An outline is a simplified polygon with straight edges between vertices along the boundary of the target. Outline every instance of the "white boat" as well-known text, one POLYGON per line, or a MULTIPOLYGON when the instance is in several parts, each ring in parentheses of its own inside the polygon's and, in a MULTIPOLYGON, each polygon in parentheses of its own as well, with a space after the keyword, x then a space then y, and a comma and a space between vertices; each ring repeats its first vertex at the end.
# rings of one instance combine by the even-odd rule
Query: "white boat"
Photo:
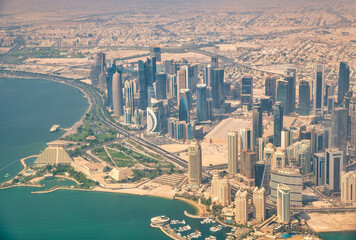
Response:
POLYGON ((214 240, 218 239, 214 236, 208 236, 210 237, 206 237, 205 240, 214 240))

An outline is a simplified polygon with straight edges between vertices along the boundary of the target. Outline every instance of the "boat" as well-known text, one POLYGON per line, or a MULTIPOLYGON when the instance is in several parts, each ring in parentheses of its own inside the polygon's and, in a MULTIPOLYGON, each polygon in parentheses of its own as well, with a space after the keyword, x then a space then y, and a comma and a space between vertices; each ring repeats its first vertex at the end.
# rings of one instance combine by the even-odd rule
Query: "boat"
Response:
POLYGON ((60 125, 53 125, 50 130, 51 133, 58 131, 60 129, 60 125))
POLYGON ((218 239, 214 236, 208 236, 210 237, 206 237, 205 240, 214 240, 218 239))
POLYGON ((9 173, 6 173, 5 176, 5 178, 9 177, 9 173))
POLYGON ((213 223, 217 222, 213 219, 209 218, 205 218, 205 219, 199 222, 202 224, 207 224, 213 223))

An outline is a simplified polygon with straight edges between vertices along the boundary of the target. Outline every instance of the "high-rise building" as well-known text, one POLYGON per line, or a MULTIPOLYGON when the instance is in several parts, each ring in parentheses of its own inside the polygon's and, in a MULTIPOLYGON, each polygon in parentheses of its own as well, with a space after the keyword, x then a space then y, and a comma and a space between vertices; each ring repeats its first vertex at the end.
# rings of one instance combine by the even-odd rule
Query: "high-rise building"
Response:
POLYGON ((253 135, 252 142, 253 146, 257 146, 257 139, 261 137, 262 137, 263 130, 262 119, 262 108, 258 105, 257 105, 253 107, 253 135))
POLYGON ((255 188, 253 192, 253 212, 254 218, 259 220, 263 221, 266 219, 266 215, 265 196, 265 190, 263 187, 260 189, 256 187, 255 188))
POLYGON ((303 175, 311 172, 311 141, 306 139, 302 139, 304 140, 294 143, 287 148, 286 149, 288 161, 289 164, 295 166, 300 167, 303 175))
POLYGON ((163 73, 158 73, 160 74, 156 74, 156 82, 154 83, 155 85, 155 95, 156 99, 160 100, 162 99, 166 99, 166 95, 167 81, 167 74, 163 73))
POLYGON ((286 158, 285 153, 283 148, 279 147, 277 147, 274 153, 271 164, 271 169, 282 168, 286 166, 286 158))
POLYGON ((348 124, 348 111, 346 108, 338 107, 340 108, 335 108, 332 115, 332 136, 331 140, 332 146, 338 148, 346 153, 348 129, 347 130, 348 124))
POLYGON ((271 97, 272 101, 272 103, 274 103, 276 99, 276 78, 274 77, 267 77, 265 80, 265 95, 271 97))
POLYGON ((316 65, 315 76, 313 87, 313 107, 314 115, 323 115, 324 107, 325 84, 324 65, 316 65))
POLYGON ((275 151, 274 147, 272 143, 267 143, 264 149, 264 159, 268 165, 271 165, 274 158, 274 155, 275 151))
POLYGON ((149 105, 149 98, 150 100, 149 93, 149 88, 152 88, 153 92, 154 92, 152 83, 155 82, 156 70, 156 58, 154 57, 151 59, 153 60, 147 59, 145 63, 141 60, 138 61, 139 84, 140 92, 140 109, 145 110, 149 105))
POLYGON ((342 172, 341 175, 341 200, 345 202, 356 202, 356 171, 352 171, 350 172, 342 172))
POLYGON ((325 182, 325 152, 323 153, 315 153, 313 157, 313 176, 314 184, 317 186, 323 186, 325 182))
POLYGON ((238 170, 238 132, 234 131, 229 131, 228 134, 228 173, 232 174, 236 174, 238 170))
POLYGON ((279 184, 277 188, 277 212, 278 220, 281 222, 285 223, 289 223, 290 221, 290 190, 287 186, 283 184, 279 184))
POLYGON ((247 109, 251 109, 253 97, 253 77, 251 76, 246 76, 242 78, 241 83, 241 104, 247 106, 247 109))
POLYGON ((291 113, 295 111, 296 93, 296 69, 287 69, 284 76, 284 80, 288 82, 288 91, 287 89, 288 97, 288 105, 287 110, 288 108, 288 113, 291 113))
POLYGON ((188 180, 189 184, 194 185, 200 185, 202 182, 202 160, 201 147, 198 141, 194 139, 191 143, 188 149, 188 180))
POLYGON ((135 107, 134 102, 134 82, 131 80, 126 80, 125 84, 124 85, 124 89, 125 105, 125 109, 127 108, 131 108, 129 109, 134 110, 135 107))
POLYGON ((242 150, 247 149, 251 149, 252 133, 250 129, 248 128, 243 128, 241 129, 240 130, 240 149, 242 150))
POLYGON ((159 132, 159 123, 158 125, 159 112, 158 108, 147 107, 147 133, 150 133, 159 132))
POLYGON ((212 86, 211 79, 211 65, 208 65, 204 67, 204 84, 205 84, 210 87, 212 86))
POLYGON ((211 64, 212 68, 219 68, 218 60, 218 56, 212 56, 211 59, 211 64))
POLYGON ((254 167, 257 161, 256 153, 248 149, 243 149, 245 150, 241 150, 240 157, 240 166, 239 164, 240 174, 250 179, 253 179, 255 176, 255 171, 254 173, 255 168, 254 167))
POLYGON ((155 57, 157 62, 161 62, 161 50, 160 46, 156 45, 152 45, 150 49, 150 58, 153 59, 151 58, 155 57))
POLYGON ((271 170, 271 178, 270 183, 271 191, 270 200, 274 203, 278 202, 277 201, 277 194, 278 190, 277 188, 279 184, 286 185, 290 190, 290 204, 292 208, 302 207, 302 198, 303 182, 303 178, 298 169, 288 168, 280 168, 282 169, 277 169, 271 170))
POLYGON ((248 220, 248 197, 247 199, 248 194, 247 191, 242 191, 238 190, 236 193, 235 198, 235 221, 240 224, 246 224, 248 220))
POLYGON ((113 91, 113 112, 114 116, 119 116, 119 117, 124 115, 123 106, 123 98, 122 79, 122 75, 121 70, 120 72, 116 72, 113 76, 113 81, 112 85, 113 91))
POLYGON ((339 105, 341 105, 342 102, 346 93, 349 89, 349 80, 350 72, 348 64, 345 62, 340 62, 339 74, 338 87, 338 95, 337 100, 339 105))
POLYGON ((231 198, 231 187, 229 182, 227 178, 226 177, 222 178, 220 178, 218 174, 214 174, 212 180, 211 184, 212 190, 212 200, 215 201, 219 203, 223 206, 227 206, 230 204, 231 198))
POLYGON ((188 123, 189 123, 190 119, 189 112, 189 108, 188 97, 189 97, 186 93, 190 91, 187 89, 181 89, 180 93, 179 110, 179 121, 184 121, 188 123), (186 91, 187 90, 189 91, 186 91))
POLYGON ((184 89, 188 88, 186 86, 186 72, 182 70, 178 70, 180 71, 177 71, 177 100, 179 104, 180 100, 180 93, 181 89, 184 89))
POLYGON ((290 146, 293 142, 293 131, 289 129, 290 130, 285 129, 281 131, 281 147, 284 149, 290 146))
POLYGON ((109 108, 113 109, 112 88, 112 86, 113 76, 116 71, 116 66, 114 62, 113 62, 112 66, 107 68, 106 75, 107 94, 107 96, 108 104, 109 108))
POLYGON ((274 136, 273 140, 274 142, 274 146, 278 147, 281 146, 281 132, 283 128, 283 109, 280 102, 276 102, 274 109, 274 136))
POLYGON ((166 94, 167 98, 170 99, 177 98, 177 88, 176 75, 167 75, 166 94))
POLYGON ((283 80, 279 80, 277 84, 277 97, 276 101, 280 102, 283 107, 283 112, 286 116, 287 115, 290 113, 290 109, 289 108, 290 104, 289 102, 290 100, 288 94, 288 82, 283 80))
POLYGON ((299 86, 299 107, 298 111, 299 115, 303 116, 307 116, 310 115, 310 89, 309 82, 307 81, 300 81, 299 86))
POLYGON ((207 91, 206 84, 198 84, 197 87, 197 120, 200 122, 209 120, 208 115, 208 110, 207 95, 207 91))
POLYGON ((270 165, 265 162, 267 161, 261 160, 255 164, 255 186, 259 188, 263 188, 265 189, 267 193, 269 193, 270 185, 270 165))
POLYGON ((325 150, 325 186, 326 190, 330 193, 336 192, 340 192, 340 184, 341 172, 344 171, 344 153, 338 149, 336 148, 330 148, 325 150))
POLYGON ((100 63, 99 68, 100 66, 98 81, 99 79, 98 86, 99 84, 99 89, 103 91, 105 88, 105 84, 106 80, 105 75, 106 60, 106 56, 105 53, 101 52, 97 54, 98 60, 100 63))
POLYGON ((225 96, 224 95, 224 69, 216 68, 212 68, 211 71, 212 90, 213 108, 219 109, 220 108, 224 101, 225 96))

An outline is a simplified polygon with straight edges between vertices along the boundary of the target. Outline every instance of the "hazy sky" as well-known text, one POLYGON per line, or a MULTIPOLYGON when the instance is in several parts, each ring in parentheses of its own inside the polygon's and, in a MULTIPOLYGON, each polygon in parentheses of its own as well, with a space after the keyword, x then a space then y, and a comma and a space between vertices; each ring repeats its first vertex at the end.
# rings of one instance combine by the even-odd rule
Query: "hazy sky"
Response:
POLYGON ((190 8, 198 10, 202 10, 206 8, 211 8, 218 7, 226 9, 252 9, 276 8, 280 7, 285 8, 292 8, 296 6, 306 6, 310 5, 317 6, 331 6, 334 4, 340 4, 343 2, 356 2, 353 0, 276 0, 0 0, 0 12, 6 12, 11 11, 15 12, 26 11, 41 11, 72 10, 76 9, 87 10, 103 10, 126 11, 134 9, 143 9, 147 8, 152 9, 167 9, 174 10, 175 7, 190 8))

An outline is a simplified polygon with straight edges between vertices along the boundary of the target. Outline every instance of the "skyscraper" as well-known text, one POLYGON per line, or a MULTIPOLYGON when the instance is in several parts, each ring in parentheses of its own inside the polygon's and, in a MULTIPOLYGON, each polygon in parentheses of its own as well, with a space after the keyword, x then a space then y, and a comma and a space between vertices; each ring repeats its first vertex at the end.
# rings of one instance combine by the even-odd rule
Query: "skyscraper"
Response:
POLYGON ((198 141, 194 139, 191 143, 188 149, 188 178, 189 184, 194 185, 200 185, 202 182, 202 160, 201 147, 198 141))
POLYGON ((309 82, 307 81, 300 81, 299 86, 299 107, 298 111, 299 115, 303 116, 307 116, 310 115, 310 89, 309 82))
POLYGON ((177 100, 179 105, 180 99, 180 93, 181 89, 185 89, 187 88, 186 85, 186 75, 185 71, 181 70, 177 71, 177 100))
POLYGON ((151 58, 155 57, 157 62, 161 62, 161 50, 160 46, 156 45, 152 45, 150 49, 150 58, 153 59, 151 58))
POLYGON ((211 65, 208 65, 204 67, 204 84, 205 84, 210 87, 212 86, 211 79, 211 65))
POLYGON ((243 191, 239 190, 236 192, 235 199, 235 221, 240 224, 246 224, 248 220, 248 207, 247 203, 248 199, 247 198, 248 194, 247 191, 243 191))
POLYGON ((274 77, 267 77, 265 80, 265 94, 266 96, 270 96, 272 100, 272 103, 274 103, 276 99, 276 78, 274 77))
POLYGON ((160 74, 156 74, 155 91, 155 93, 156 99, 162 100, 160 99, 166 99, 167 80, 167 74, 163 73, 158 73, 160 74))
POLYGON ((240 157, 240 167, 239 165, 240 170, 240 174, 250 179, 252 179, 256 176, 255 175, 254 169, 255 171, 254 165, 256 164, 257 160, 257 158, 256 153, 248 149, 243 149, 245 150, 241 150, 240 157))
POLYGON ((125 102, 125 109, 130 108, 133 112, 135 107, 134 104, 134 82, 131 80, 126 80, 125 84, 124 84, 125 102))
POLYGON ((235 131, 229 131, 228 134, 228 173, 232 174, 236 174, 238 169, 238 133, 235 131))
POLYGON ((350 72, 348 64, 345 62, 340 62, 339 74, 338 87, 338 96, 337 100, 339 105, 341 105, 342 102, 346 93, 349 89, 349 78, 350 72))
POLYGON ((189 106, 187 93, 189 93, 189 90, 187 89, 181 89, 180 93, 179 110, 179 121, 184 121, 188 123, 189 123, 190 118, 189 113, 189 106))
POLYGON ((225 97, 224 94, 224 69, 214 68, 211 71, 212 90, 213 108, 219 109, 223 103, 225 97))
POLYGON ((257 105, 256 104, 253 108, 253 133, 252 142, 253 146, 257 146, 257 139, 261 137, 262 137, 263 130, 262 119, 262 110, 261 106, 257 105))
POLYGON ((290 104, 289 102, 290 100, 288 94, 288 82, 283 80, 279 80, 277 86, 277 99, 276 101, 280 102, 283 108, 283 112, 286 116, 287 115, 290 113, 289 108, 290 104))
POLYGON ((250 109, 252 105, 253 91, 253 77, 251 76, 246 76, 242 78, 241 83, 241 104, 247 106, 247 109, 250 109))
POLYGON ((231 187, 229 182, 227 178, 226 177, 222 178, 220 178, 218 174, 214 174, 211 182, 212 194, 212 199, 213 201, 217 201, 219 203, 223 206, 227 206, 230 204, 231 198, 231 187))
POLYGON ((325 86, 324 65, 316 65, 315 73, 315 77, 313 87, 313 103, 314 107, 313 110, 315 115, 319 115, 317 114, 323 115, 324 107, 324 102, 325 86))
POLYGON ((259 220, 263 221, 266 219, 266 215, 265 196, 265 190, 263 187, 260 189, 256 187, 255 188, 253 192, 253 212, 254 218, 259 220))
POLYGON ((332 115, 332 141, 332 146, 338 148, 346 153, 347 143, 347 138, 348 132, 347 128, 348 124, 348 112, 346 108, 338 107, 340 108, 335 108, 332 115))
POLYGON ((113 91, 113 110, 114 116, 119 116, 119 117, 124 115, 123 106, 123 99, 122 80, 122 75, 121 70, 120 72, 116 72, 113 76, 113 81, 112 85, 113 91))
POLYGON ((281 132, 283 128, 283 109, 280 102, 276 102, 274 110, 274 141, 274 146, 278 147, 281 146, 281 132))
POLYGON ((112 90, 112 86, 113 76, 116 71, 116 66, 114 61, 112 65, 112 66, 107 68, 106 78, 107 92, 107 96, 108 104, 109 108, 113 108, 112 90))
POLYGON ((288 83, 288 91, 287 89, 288 95, 288 105, 287 110, 288 108, 288 113, 291 113, 295 111, 296 93, 296 69, 287 69, 287 72, 286 70, 284 78, 288 83))
POLYGON ((356 171, 352 171, 350 172, 342 172, 341 175, 341 200, 345 202, 356 202, 356 171))
POLYGON ((211 59, 211 64, 212 68, 219 68, 218 60, 218 56, 212 56, 211 59))
POLYGON ((289 223, 290 221, 290 190, 287 186, 283 184, 279 184, 277 188, 277 214, 279 221, 280 221, 284 223, 289 223))
POLYGON ((340 183, 341 171, 344 171, 344 153, 338 149, 336 148, 330 148, 325 150, 325 184, 326 190, 330 193, 336 192, 340 192, 340 183))
POLYGON ((244 129, 240 129, 240 148, 241 150, 246 149, 251 149, 252 134, 250 129, 248 128, 242 128, 244 129))
POLYGON ((139 106, 141 110, 146 110, 146 109, 148 106, 148 77, 149 79, 147 65, 141 60, 139 60, 138 63, 139 84, 140 98, 140 106, 139 106))
POLYGON ((207 95, 207 91, 206 84, 198 84, 197 87, 197 120, 200 122, 209 120, 208 115, 208 110, 207 95))
POLYGON ((323 153, 315 153, 313 157, 313 172, 314 184, 317 186, 323 186, 325 182, 325 152, 323 153))

